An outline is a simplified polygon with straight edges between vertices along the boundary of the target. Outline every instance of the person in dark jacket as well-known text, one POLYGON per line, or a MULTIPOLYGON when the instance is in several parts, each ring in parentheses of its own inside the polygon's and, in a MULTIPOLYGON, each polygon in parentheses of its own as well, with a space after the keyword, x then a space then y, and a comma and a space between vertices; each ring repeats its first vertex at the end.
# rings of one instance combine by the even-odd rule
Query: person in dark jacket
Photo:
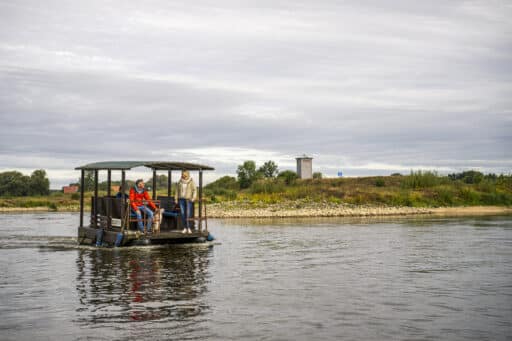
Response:
POLYGON ((116 198, 121 199, 128 198, 128 196, 125 192, 125 190, 123 186, 121 185, 120 184, 119 189, 116 195, 116 198))

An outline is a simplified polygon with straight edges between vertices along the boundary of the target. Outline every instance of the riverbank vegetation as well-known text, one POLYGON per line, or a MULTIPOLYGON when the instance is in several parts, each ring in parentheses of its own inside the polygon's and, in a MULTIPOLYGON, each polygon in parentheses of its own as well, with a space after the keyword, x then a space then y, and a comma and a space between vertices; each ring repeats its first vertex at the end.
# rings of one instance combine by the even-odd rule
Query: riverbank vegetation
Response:
POLYGON ((4 196, 0 197, 0 211, 5 210, 17 209, 18 208, 25 210, 36 209, 46 209, 50 211, 79 211, 79 193, 65 194, 61 192, 53 192, 46 196, 4 196))
MULTIPOLYGON (((388 176, 358 177, 350 178, 324 178, 321 173, 315 173, 314 179, 300 180, 295 172, 288 170, 280 172, 271 160, 258 169, 253 161, 245 162, 238 167, 237 177, 224 176, 204 187, 204 195, 206 202, 216 204, 219 208, 228 210, 233 207, 250 209, 270 207, 294 209, 343 206, 348 207, 362 206, 430 208, 441 207, 482 206, 512 206, 512 175, 483 174, 477 171, 468 171, 446 175, 442 175, 432 171, 412 171, 407 175, 395 174, 388 176)), ((78 211, 80 193, 66 194, 56 190, 46 194, 31 192, 30 186, 20 185, 23 189, 22 193, 14 193, 16 186, 5 184, 8 176, 16 180, 15 184, 25 183, 44 184, 33 188, 43 188, 46 192, 46 173, 42 170, 37 170, 30 176, 21 176, 15 172, 0 173, 0 210, 23 209, 43 209, 65 211, 78 211)), ((162 175, 157 178, 157 195, 167 195, 167 177, 162 175)), ((87 211, 90 205, 91 186, 86 182, 85 203, 87 211)), ((99 195, 106 195, 106 183, 99 186, 99 195)), ((152 183, 150 178, 147 183, 152 183)))
POLYGON ((213 202, 234 201, 247 204, 260 205, 297 201, 303 205, 309 203, 320 203, 358 205, 399 206, 419 207, 482 206, 490 205, 507 206, 512 205, 512 176, 507 175, 484 174, 477 171, 469 171, 447 175, 441 175, 436 172, 428 171, 413 171, 408 175, 395 174, 390 176, 360 177, 354 178, 323 178, 319 176, 315 179, 299 180, 294 172, 287 171, 280 173, 274 177, 264 177, 254 178, 250 185, 243 189, 237 178, 225 176, 205 187, 205 195, 213 202))

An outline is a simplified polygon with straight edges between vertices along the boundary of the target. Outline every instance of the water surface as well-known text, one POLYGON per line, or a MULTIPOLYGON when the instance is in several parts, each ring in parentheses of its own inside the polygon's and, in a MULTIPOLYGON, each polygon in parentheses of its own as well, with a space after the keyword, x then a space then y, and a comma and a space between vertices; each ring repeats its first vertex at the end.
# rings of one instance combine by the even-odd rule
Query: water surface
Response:
POLYGON ((170 247, 138 247, 122 249, 106 249, 77 246, 75 237, 78 215, 72 213, 0 214, 0 340, 89 340, 201 339, 222 340, 384 340, 507 340, 512 333, 512 217, 448 218, 393 218, 365 220, 350 219, 210 220, 209 227, 221 245, 185 245, 170 247))

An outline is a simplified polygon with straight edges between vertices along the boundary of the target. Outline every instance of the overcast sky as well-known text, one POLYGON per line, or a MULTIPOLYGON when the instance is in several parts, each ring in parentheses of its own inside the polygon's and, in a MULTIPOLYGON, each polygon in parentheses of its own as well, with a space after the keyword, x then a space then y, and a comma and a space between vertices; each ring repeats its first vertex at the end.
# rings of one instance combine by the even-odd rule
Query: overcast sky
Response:
POLYGON ((313 157, 313 169, 334 177, 340 169, 347 176, 408 172, 412 169, 433 169, 445 173, 470 169, 509 174, 512 168, 512 1, 386 1, 378 0, 330 1, 168 1, 101 1, 0 1, 0 171, 46 169, 54 189, 77 179, 79 174, 72 168, 90 162, 110 160, 170 160, 206 163, 218 169, 207 180, 234 173, 243 160, 255 160, 258 165, 273 159, 282 169, 295 169, 295 157, 305 154, 313 157))

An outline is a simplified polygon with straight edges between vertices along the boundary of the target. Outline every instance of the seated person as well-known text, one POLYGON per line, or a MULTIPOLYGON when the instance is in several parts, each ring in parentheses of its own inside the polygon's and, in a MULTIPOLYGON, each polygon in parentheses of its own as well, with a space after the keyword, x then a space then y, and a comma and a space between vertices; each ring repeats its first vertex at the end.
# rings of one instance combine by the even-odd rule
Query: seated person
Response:
POLYGON ((152 202, 148 193, 144 187, 145 185, 143 179, 138 179, 136 182, 134 187, 130 189, 130 196, 129 194, 131 209, 136 213, 138 225, 138 229, 142 232, 144 232, 144 226, 142 220, 142 215, 141 211, 145 212, 147 219, 147 232, 151 232, 152 223, 154 214, 153 213, 156 209, 156 205, 152 202), (143 200, 146 200, 151 209, 144 205, 143 200))
POLYGON ((125 190, 123 186, 121 185, 120 184, 119 189, 116 195, 116 198, 121 199, 128 198, 128 196, 125 192, 125 190))

